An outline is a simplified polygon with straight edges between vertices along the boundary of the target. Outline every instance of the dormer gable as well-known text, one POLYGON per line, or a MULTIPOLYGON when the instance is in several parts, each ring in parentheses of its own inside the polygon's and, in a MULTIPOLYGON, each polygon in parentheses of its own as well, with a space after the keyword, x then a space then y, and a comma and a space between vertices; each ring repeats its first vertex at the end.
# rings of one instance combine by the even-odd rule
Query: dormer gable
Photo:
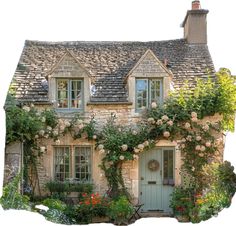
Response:
POLYGON ((61 57, 59 61, 55 64, 47 74, 47 76, 49 87, 49 100, 54 103, 54 107, 60 111, 84 111, 87 103, 90 97, 91 78, 90 74, 86 68, 81 64, 71 51, 66 50, 65 54, 61 57))
POLYGON ((82 78, 87 77, 91 77, 89 72, 88 71, 80 62, 74 55, 72 52, 66 49, 64 54, 56 64, 51 68, 47 74, 46 78, 56 77, 67 78, 65 77, 72 78, 78 78, 78 77, 82 78))
POLYGON ((126 77, 126 81, 130 76, 133 77, 166 77, 170 76, 171 77, 173 76, 171 72, 166 67, 156 56, 153 52, 152 50, 148 49, 142 56, 135 65, 130 71, 126 77))

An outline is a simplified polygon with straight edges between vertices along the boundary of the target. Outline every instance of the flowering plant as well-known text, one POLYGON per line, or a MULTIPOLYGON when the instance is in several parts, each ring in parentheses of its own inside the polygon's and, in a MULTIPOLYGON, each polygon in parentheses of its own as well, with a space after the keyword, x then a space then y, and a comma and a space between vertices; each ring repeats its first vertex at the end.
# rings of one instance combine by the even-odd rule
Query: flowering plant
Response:
POLYGON ((108 203, 110 203, 108 199, 108 198, 100 196, 98 193, 94 193, 90 194, 85 193, 83 194, 82 195, 82 199, 79 203, 79 211, 88 211, 88 214, 94 216, 106 216, 107 214, 107 210, 110 204, 108 203))

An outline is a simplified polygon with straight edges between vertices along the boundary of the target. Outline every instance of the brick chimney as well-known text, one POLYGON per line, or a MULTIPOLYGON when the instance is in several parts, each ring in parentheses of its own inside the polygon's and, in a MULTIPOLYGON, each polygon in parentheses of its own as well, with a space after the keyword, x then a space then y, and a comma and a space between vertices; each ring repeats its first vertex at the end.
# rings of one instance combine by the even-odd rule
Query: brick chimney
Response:
POLYGON ((186 17, 185 18, 182 24, 182 26, 184 29, 184 37, 190 45, 191 44, 207 44, 207 15, 209 11, 204 9, 201 9, 201 5, 199 0, 195 0, 193 1, 192 2, 192 9, 187 11, 186 17))

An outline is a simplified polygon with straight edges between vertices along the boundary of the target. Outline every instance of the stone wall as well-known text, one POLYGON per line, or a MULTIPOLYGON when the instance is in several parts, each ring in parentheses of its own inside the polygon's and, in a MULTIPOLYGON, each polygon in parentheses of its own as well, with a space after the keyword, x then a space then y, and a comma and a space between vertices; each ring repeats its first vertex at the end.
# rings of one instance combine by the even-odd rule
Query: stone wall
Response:
POLYGON ((5 156, 4 175, 4 185, 8 183, 21 171, 22 165, 22 143, 20 142, 15 142, 6 146, 5 152, 5 156))

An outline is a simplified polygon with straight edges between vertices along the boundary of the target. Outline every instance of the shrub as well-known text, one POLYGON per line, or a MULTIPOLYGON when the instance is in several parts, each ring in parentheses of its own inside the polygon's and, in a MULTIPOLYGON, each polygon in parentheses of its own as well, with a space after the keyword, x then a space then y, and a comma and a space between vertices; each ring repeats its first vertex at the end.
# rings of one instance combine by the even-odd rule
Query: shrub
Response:
POLYGON ((82 196, 82 200, 79 203, 79 205, 77 209, 78 215, 78 221, 83 223, 87 223, 91 222, 92 218, 92 217, 97 216, 102 217, 107 216, 108 206, 109 208, 109 202, 108 198, 102 197, 98 194, 88 194, 84 193, 82 196))
POLYGON ((112 220, 114 220, 115 223, 119 224, 123 223, 127 223, 127 222, 130 218, 134 212, 134 208, 133 206, 128 200, 125 196, 120 196, 117 200, 113 200, 111 203, 108 213, 109 218, 112 220))
POLYGON ((56 209, 62 211, 64 211, 66 208, 66 204, 60 200, 56 199, 48 198, 46 199, 41 203, 46 206, 50 209, 56 209))
POLYGON ((24 195, 22 195, 18 192, 19 184, 21 177, 21 173, 20 173, 14 177, 14 179, 3 188, 3 194, 1 198, 0 199, 0 203, 4 209, 18 209, 31 210, 31 208, 29 202, 29 197, 24 195))

